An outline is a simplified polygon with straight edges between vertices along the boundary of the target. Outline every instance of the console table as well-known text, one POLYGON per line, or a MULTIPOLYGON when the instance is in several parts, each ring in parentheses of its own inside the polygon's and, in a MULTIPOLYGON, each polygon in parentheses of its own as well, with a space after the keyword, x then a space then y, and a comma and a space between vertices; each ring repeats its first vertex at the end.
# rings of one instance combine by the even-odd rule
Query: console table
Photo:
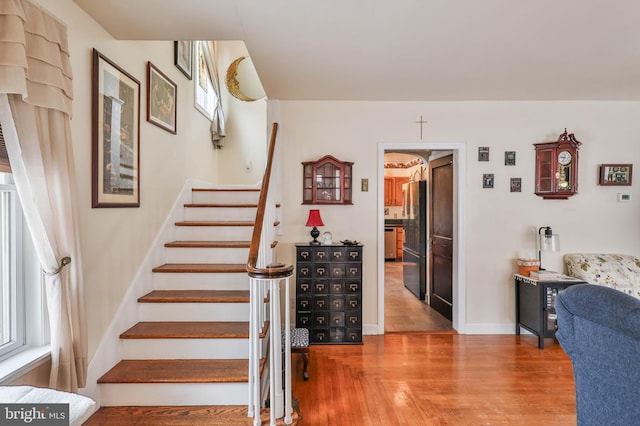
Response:
POLYGON ((519 336, 522 327, 538 337, 538 348, 544 349, 544 338, 554 338, 557 327, 557 317, 555 309, 555 300, 558 292, 574 284, 586 283, 585 281, 567 276, 537 280, 523 275, 515 274, 516 318, 515 334, 519 336))
POLYGON ((324 245, 296 244, 296 327, 310 329, 310 344, 362 344, 362 245, 344 245, 340 244, 324 245))

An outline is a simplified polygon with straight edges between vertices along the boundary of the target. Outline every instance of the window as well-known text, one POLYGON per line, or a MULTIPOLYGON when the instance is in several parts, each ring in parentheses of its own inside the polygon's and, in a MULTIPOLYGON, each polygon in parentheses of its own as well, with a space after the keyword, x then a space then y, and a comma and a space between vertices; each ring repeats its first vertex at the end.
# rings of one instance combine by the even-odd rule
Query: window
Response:
POLYGON ((0 357, 24 345, 25 341, 24 313, 19 307, 24 305, 24 287, 18 284, 22 279, 22 253, 20 241, 18 237, 21 233, 21 212, 15 189, 11 179, 11 175, 4 173, 0 173, 0 316, 1 320, 0 333, 0 357))
POLYGON ((48 326, 41 268, 27 227, 23 225, 23 216, 21 206, 11 174, 0 172, 0 362, 28 348, 44 346, 48 343, 48 326))

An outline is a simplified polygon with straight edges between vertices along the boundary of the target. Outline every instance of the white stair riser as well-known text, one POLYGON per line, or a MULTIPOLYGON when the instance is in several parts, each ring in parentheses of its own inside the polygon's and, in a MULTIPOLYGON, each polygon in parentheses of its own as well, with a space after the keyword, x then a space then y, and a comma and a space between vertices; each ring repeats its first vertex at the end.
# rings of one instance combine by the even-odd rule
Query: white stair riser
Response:
POLYGON ((249 248, 228 248, 222 247, 206 248, 184 247, 165 247, 165 259, 166 263, 246 263, 249 252, 249 248))
POLYGON ((202 405, 248 405, 248 383, 169 383, 149 384, 131 383, 117 384, 101 384, 101 406, 169 406, 202 405))
POLYGON ((192 203, 197 204, 257 204, 259 197, 259 191, 240 191, 236 192, 224 191, 192 191, 192 203))
POLYGON ((249 343, 248 339, 230 338, 231 339, 221 338, 219 339, 121 339, 122 353, 123 359, 132 360, 159 359, 192 359, 196 357, 199 359, 248 359, 249 343))
POLYGON ((176 226, 176 239, 180 241, 250 241, 253 233, 253 226, 176 226))
POLYGON ((151 322, 172 321, 249 321, 249 303, 139 303, 140 321, 151 322))
POLYGON ((246 272, 242 273, 157 273, 153 274, 154 284, 154 289, 159 290, 249 290, 249 279, 246 272))
POLYGON ((225 207, 187 207, 183 210, 185 211, 184 220, 189 221, 254 221, 256 217, 256 208, 239 207, 235 208, 225 207))

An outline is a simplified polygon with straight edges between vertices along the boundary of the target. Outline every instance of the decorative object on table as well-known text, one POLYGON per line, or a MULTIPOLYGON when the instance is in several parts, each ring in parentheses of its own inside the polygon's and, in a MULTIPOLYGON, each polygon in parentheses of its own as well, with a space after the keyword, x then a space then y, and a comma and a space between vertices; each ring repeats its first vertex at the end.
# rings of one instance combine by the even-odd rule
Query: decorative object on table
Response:
POLYGON ((494 174, 483 174, 483 188, 493 188, 494 186, 494 174))
POLYGON ((553 234, 551 227, 547 226, 543 226, 538 229, 538 258, 540 265, 539 270, 543 271, 546 269, 542 268, 541 257, 541 251, 549 251, 556 252, 560 249, 559 241, 559 237, 557 234, 553 234))
POLYGON ((310 234, 313 239, 309 244, 314 245, 320 245, 321 243, 316 239, 320 234, 319 230, 318 230, 317 226, 324 226, 323 222, 318 209, 310 209, 308 218, 307 222, 305 226, 312 227, 310 234))
POLYGON ((192 78, 193 56, 193 41, 174 41, 174 64, 190 81, 192 78))
POLYGON ((540 266, 540 262, 538 259, 534 259, 522 257, 517 259, 518 273, 520 275, 528 277, 532 271, 538 271, 540 266))
POLYGON ((323 233, 323 240, 322 244, 325 245, 330 245, 333 243, 332 240, 332 236, 331 232, 328 231, 323 233))
POLYGON ((177 110, 176 106, 177 92, 177 85, 149 61, 147 63, 147 121, 173 134, 177 134, 177 110))
POLYGON ((139 207, 140 203, 139 169, 140 123, 140 82, 95 49, 93 49, 92 114, 92 207, 139 207))
POLYGON ((535 185, 535 194, 546 199, 567 199, 578 192, 578 153, 579 147, 582 143, 577 140, 573 134, 568 134, 566 128, 556 142, 539 143, 534 144, 536 152, 535 185))
POLYGON ((521 192, 521 178, 510 178, 510 192, 521 192))
POLYGON ((600 175, 599 184, 603 186, 631 186, 632 180, 632 164, 602 164, 600 167, 600 175))
POLYGON ((541 270, 537 269, 539 270, 531 270, 529 276, 533 279, 537 280, 541 280, 564 277, 563 276, 563 274, 559 272, 547 270, 541 270))
POLYGON ((194 74, 194 89, 195 93, 194 100, 194 104, 195 108, 212 121, 214 117, 214 111, 218 100, 212 77, 213 69, 213 65, 209 49, 206 41, 195 41, 195 47, 197 68, 194 74))
POLYGON ((516 164, 516 151, 505 151, 505 166, 515 166, 516 164))
POLYGON ((349 162, 341 161, 330 155, 326 155, 318 160, 314 161, 303 162, 303 200, 302 204, 352 204, 352 171, 353 163, 349 162))
POLYGON ((488 147, 479 147, 478 150, 478 161, 487 162, 489 161, 490 148, 488 147))

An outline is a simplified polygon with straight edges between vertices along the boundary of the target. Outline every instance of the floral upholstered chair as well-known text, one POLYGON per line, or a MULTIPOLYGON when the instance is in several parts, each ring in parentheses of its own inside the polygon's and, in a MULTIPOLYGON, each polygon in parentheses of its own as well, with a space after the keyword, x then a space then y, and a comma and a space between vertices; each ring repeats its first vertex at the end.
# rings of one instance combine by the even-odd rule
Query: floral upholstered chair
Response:
POLYGON ((589 283, 602 285, 616 289, 630 295, 640 298, 640 259, 630 255, 597 253, 593 254, 573 253, 564 255, 564 261, 567 275, 581 279, 589 283))

